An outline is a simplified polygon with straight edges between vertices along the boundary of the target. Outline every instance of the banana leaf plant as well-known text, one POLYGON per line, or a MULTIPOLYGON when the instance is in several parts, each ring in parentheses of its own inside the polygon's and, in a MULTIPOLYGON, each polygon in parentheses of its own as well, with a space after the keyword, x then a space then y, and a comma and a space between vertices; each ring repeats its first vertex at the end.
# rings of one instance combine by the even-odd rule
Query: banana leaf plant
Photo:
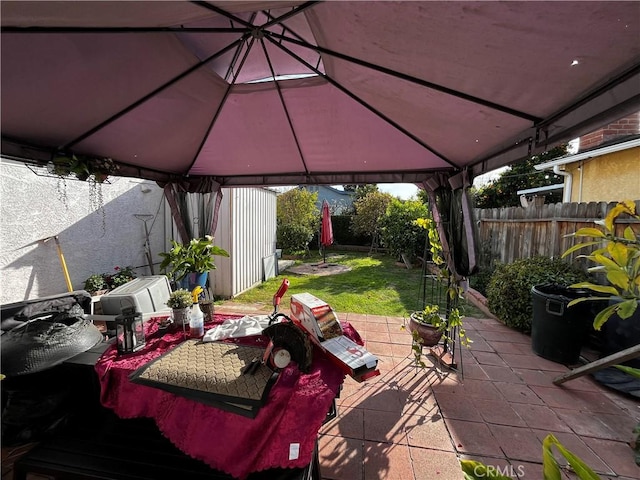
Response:
POLYGON ((590 238, 594 240, 582 242, 572 246, 563 253, 563 258, 576 251, 588 247, 600 246, 588 255, 581 255, 577 258, 585 258, 597 264, 587 270, 592 273, 601 272, 605 274, 609 285, 601 285, 590 282, 582 282, 571 285, 570 288, 585 288, 604 295, 578 298, 569 302, 569 306, 584 301, 598 300, 609 301, 612 295, 621 298, 620 302, 607 306, 597 314, 594 320, 594 329, 599 330, 602 326, 613 314, 617 314, 622 320, 631 317, 637 309, 640 298, 640 234, 630 225, 626 226, 621 237, 616 235, 615 228, 615 221, 619 216, 624 214, 635 220, 640 220, 640 215, 637 214, 635 203, 629 199, 620 202, 609 211, 604 220, 594 222, 601 228, 589 227, 580 229, 574 233, 569 235, 578 238, 590 238))

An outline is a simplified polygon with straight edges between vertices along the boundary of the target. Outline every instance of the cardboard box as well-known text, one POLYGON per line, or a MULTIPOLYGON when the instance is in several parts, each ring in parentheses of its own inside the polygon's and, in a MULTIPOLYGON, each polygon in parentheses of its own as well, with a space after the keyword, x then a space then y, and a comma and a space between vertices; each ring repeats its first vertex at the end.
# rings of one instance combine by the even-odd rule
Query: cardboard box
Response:
POLYGON ((309 334, 316 345, 328 354, 329 358, 347 374, 358 381, 362 381, 373 376, 379 375, 377 368, 378 358, 344 335, 339 321, 334 311, 327 303, 308 293, 292 295, 291 302, 291 314, 309 334))
POLYGON ((291 297, 291 314, 298 319, 309 333, 313 335, 320 341, 328 340, 344 334, 334 311, 327 303, 308 293, 296 294, 291 297))

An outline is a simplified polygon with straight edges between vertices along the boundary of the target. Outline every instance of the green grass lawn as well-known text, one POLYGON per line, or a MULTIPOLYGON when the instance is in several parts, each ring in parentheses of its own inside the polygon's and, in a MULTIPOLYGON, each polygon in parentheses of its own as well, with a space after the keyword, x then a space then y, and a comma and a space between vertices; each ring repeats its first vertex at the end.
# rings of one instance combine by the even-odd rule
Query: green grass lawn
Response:
MULTIPOLYGON (((421 268, 408 269, 384 254, 373 254, 369 257, 366 253, 356 252, 331 252, 327 256, 327 262, 345 265, 352 269, 348 272, 326 276, 310 275, 299 275, 286 271, 237 297, 231 301, 241 304, 264 303, 266 311, 272 308, 273 296, 285 277, 290 281, 290 286, 281 303, 283 307, 288 307, 291 295, 307 292, 328 303, 335 311, 392 316, 407 316, 413 311, 420 308, 421 276, 421 268)), ((462 315, 485 316, 471 304, 463 301, 461 305, 462 315)), ((313 255, 303 261, 307 263, 317 263, 322 261, 322 257, 313 255)))

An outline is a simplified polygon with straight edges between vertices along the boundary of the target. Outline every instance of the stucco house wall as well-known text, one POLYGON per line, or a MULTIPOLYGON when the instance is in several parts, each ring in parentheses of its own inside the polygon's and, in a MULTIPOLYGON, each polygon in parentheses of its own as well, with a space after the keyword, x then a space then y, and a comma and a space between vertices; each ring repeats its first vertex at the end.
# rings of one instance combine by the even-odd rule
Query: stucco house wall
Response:
POLYGON ((66 292, 67 286, 54 240, 42 241, 57 234, 74 289, 82 289, 86 278, 95 273, 113 272, 115 266, 133 266, 139 275, 150 275, 144 248, 145 241, 144 223, 136 218, 135 214, 152 214, 155 218, 147 222, 150 233, 150 243, 154 261, 159 264, 158 252, 167 250, 165 224, 166 208, 162 190, 153 182, 136 179, 112 177, 93 193, 101 192, 104 209, 95 211, 91 205, 92 191, 88 182, 73 180, 62 181, 52 177, 38 176, 23 164, 2 160, 0 164, 0 194, 1 222, 0 235, 0 304, 4 304, 66 292))
POLYGON ((573 182, 571 196, 571 202, 597 202, 604 201, 609 202, 627 199, 640 199, 640 147, 633 148, 609 154, 566 165, 564 170, 573 176, 573 182))

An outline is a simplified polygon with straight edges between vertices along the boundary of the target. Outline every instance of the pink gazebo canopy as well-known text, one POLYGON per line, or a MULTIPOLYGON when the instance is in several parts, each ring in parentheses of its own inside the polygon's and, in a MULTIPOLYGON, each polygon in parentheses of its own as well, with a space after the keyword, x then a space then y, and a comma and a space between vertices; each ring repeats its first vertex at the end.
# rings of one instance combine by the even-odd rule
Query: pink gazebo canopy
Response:
POLYGON ((600 1, 508 2, 261 2, 257 1, 213 2, 10 2, 1 3, 1 127, 3 156, 30 162, 47 163, 58 151, 112 158, 120 165, 119 174, 159 180, 207 177, 224 186, 424 182, 436 173, 476 175, 522 159, 640 109, 640 3, 600 1))

